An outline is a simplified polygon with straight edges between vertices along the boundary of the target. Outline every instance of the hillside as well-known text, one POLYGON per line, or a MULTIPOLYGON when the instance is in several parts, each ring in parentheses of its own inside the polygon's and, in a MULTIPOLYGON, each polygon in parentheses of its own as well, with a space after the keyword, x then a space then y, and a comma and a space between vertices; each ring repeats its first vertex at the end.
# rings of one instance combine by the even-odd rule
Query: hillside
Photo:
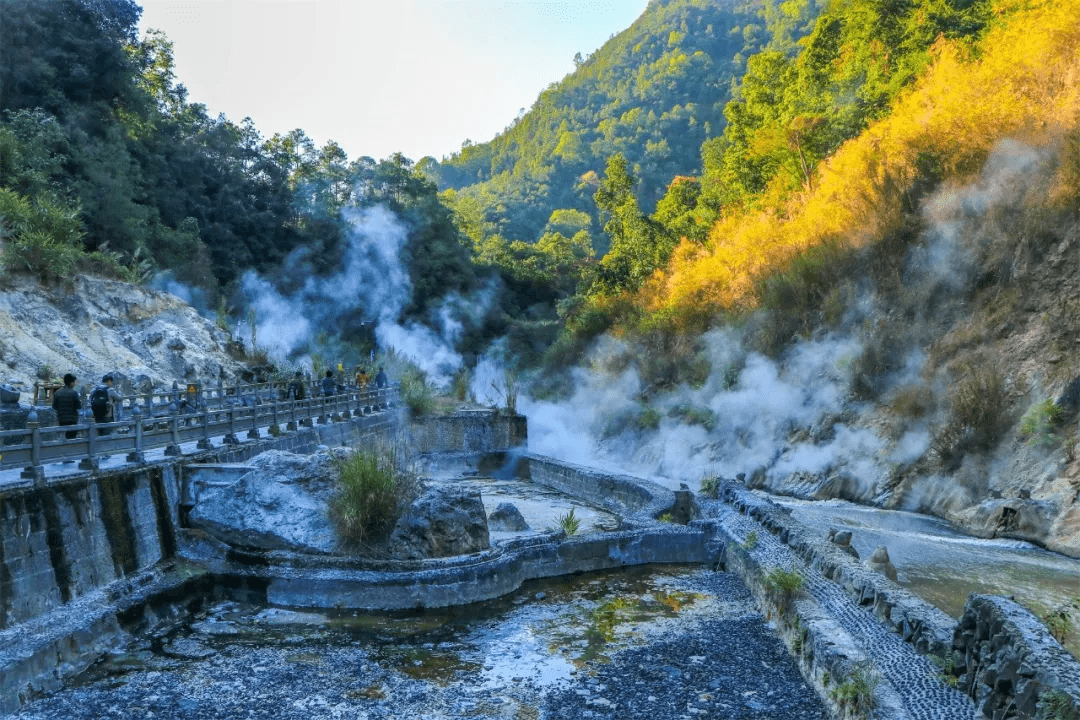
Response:
POLYGON ((757 10, 737 0, 654 0, 638 20, 586 59, 576 59, 577 70, 541 93, 532 108, 491 141, 464 146, 461 151, 437 163, 430 158, 420 164, 444 188, 453 189, 463 212, 483 227, 483 235, 499 234, 509 240, 536 241, 555 209, 576 209, 595 216, 592 195, 607 158, 620 152, 627 157, 640 181, 636 191, 643 205, 653 207, 675 175, 697 175, 701 166, 700 147, 705 140, 721 133, 725 124, 723 107, 730 98, 731 83, 744 71, 746 59, 768 38, 757 10))
POLYGON ((940 515, 980 535, 1016 537, 1080 556, 1080 469, 1076 415, 1080 402, 1080 317, 1075 300, 1080 289, 1080 97, 1075 80, 1080 72, 1080 6, 1069 3, 995 4, 993 22, 973 46, 963 39, 934 41, 926 66, 879 117, 815 166, 811 182, 792 188, 781 167, 747 208, 718 218, 704 243, 683 242, 638 293, 595 298, 587 312, 615 317, 615 334, 596 343, 562 403, 536 402, 532 415, 564 428, 559 445, 581 458, 601 447, 603 458, 694 482, 709 474, 744 475, 752 486, 813 498, 835 497, 940 515))
POLYGON ((0 296, 0 360, 3 364, 2 381, 22 391, 24 403, 30 401, 34 382, 44 379, 55 380, 70 372, 79 377, 79 386, 96 384, 106 372, 120 374, 122 392, 137 392, 151 387, 168 388, 173 381, 230 382, 241 379, 242 367, 228 351, 229 336, 186 303, 170 294, 111 280, 81 278, 68 287, 48 287, 30 278, 7 278, 0 296))

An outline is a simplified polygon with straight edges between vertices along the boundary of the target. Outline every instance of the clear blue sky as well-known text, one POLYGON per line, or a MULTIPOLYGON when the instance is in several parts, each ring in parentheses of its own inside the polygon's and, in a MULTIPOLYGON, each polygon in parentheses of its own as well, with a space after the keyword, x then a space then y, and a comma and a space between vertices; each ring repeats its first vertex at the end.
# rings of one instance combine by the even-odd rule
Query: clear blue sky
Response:
POLYGON ((485 142, 511 123, 521 108, 529 109, 541 90, 572 70, 574 53, 590 54, 643 13, 648 0, 143 0, 142 29, 162 29, 174 43, 177 77, 189 90, 189 101, 205 103, 212 115, 222 112, 236 122, 249 115, 265 137, 300 127, 319 144, 334 138, 353 159, 365 154, 380 159, 398 150, 416 161, 427 154, 440 158, 460 148, 463 141, 485 142))

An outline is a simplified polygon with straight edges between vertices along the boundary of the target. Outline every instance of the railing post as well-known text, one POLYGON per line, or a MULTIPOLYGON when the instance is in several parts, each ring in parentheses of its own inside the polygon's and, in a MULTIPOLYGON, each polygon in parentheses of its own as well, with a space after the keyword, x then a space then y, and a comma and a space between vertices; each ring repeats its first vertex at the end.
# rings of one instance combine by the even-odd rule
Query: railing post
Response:
POLYGON ((204 403, 202 409, 202 420, 203 436, 197 443, 197 448, 201 450, 209 450, 213 448, 210 436, 209 426, 210 422, 210 409, 208 404, 204 403))
POLYGON ((281 432, 279 424, 279 401, 275 398, 272 402, 272 424, 269 430, 269 434, 272 436, 278 436, 281 432))
POLYGON ((229 421, 229 432, 223 439, 223 443, 229 445, 238 445, 242 443, 236 435, 235 414, 236 407, 230 407, 228 411, 229 421))
POLYGON ((133 404, 131 413, 134 426, 135 448, 126 457, 127 462, 136 463, 141 463, 145 462, 145 457, 143 449, 143 434, 144 430, 143 423, 143 414, 138 405, 133 404))
POLYGON ((256 390, 255 401, 252 406, 251 413, 251 426, 247 434, 248 439, 259 440, 261 437, 258 428, 258 410, 259 404, 256 390))
POLYGON ((170 444, 166 447, 164 452, 165 456, 169 456, 173 457, 183 455, 179 443, 179 408, 175 400, 168 405, 171 439, 170 444))
POLYGON ((287 423, 286 430, 292 432, 296 431, 298 429, 296 419, 296 406, 298 401, 294 397, 289 402, 289 422, 287 423))
POLYGON ((31 455, 31 464, 22 471, 20 478, 32 480, 35 486, 43 486, 45 482, 44 469, 41 465, 40 454, 41 448, 40 425, 36 411, 31 409, 27 417, 26 426, 30 433, 31 455))
POLYGON ((88 456, 79 461, 78 469, 95 472, 100 469, 100 461, 96 455, 97 451, 97 443, 98 431, 96 425, 96 420, 89 410, 83 410, 84 419, 88 425, 88 456))

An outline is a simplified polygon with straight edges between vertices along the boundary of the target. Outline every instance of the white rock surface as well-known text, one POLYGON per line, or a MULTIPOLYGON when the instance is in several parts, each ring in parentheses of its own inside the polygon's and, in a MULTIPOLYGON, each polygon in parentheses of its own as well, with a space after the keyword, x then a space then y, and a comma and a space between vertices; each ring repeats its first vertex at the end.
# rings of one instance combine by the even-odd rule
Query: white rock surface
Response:
POLYGON ((9 276, 0 292, 0 382, 9 382, 24 393, 22 399, 26 403, 40 367, 49 366, 57 377, 72 371, 79 379, 79 385, 97 383, 105 372, 120 372, 129 382, 141 381, 144 386, 168 387, 173 381, 233 379, 241 366, 225 352, 229 336, 179 298, 171 294, 117 281, 97 278, 77 278, 72 286, 45 287, 32 278, 9 276))
POLYGON ((263 550, 287 550, 309 553, 333 553, 339 545, 327 515, 327 507, 337 482, 336 458, 347 451, 337 449, 308 456, 279 451, 269 451, 258 456, 249 463, 253 470, 231 483, 203 487, 198 490, 197 503, 189 515, 189 523, 232 545, 263 550))

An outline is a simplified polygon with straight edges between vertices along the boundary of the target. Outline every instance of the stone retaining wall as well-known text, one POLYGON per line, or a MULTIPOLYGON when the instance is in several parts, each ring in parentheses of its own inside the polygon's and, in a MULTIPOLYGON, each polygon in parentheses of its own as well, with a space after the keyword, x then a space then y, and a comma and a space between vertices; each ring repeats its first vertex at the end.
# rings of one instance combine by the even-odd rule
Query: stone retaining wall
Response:
MULTIPOLYGON (((847 596, 858 604, 871 607, 876 617, 921 653, 953 659, 961 689, 975 702, 981 716, 996 720, 1027 720, 1031 718, 1080 718, 1080 664, 1052 638, 1041 621, 1015 602, 998 596, 971 595, 959 622, 877 572, 872 572, 791 517, 785 509, 735 483, 725 483, 720 497, 770 531, 806 562, 844 590, 847 596), (1055 696, 1061 704, 1057 715, 1050 714, 1048 709, 1055 696)), ((728 563, 746 563, 736 549, 728 555, 728 563)), ((744 568, 742 575, 751 587, 755 573, 744 568)))
POLYGON ((419 454, 443 453, 490 453, 503 452, 527 446, 527 417, 520 415, 511 415, 489 411, 469 411, 451 415, 416 418, 410 424, 410 447, 419 454))
POLYGON ((659 484, 637 477, 606 473, 595 469, 563 462, 539 455, 526 454, 527 463, 526 474, 533 482, 550 487, 625 517, 648 522, 673 509, 676 504, 675 493, 659 484))
POLYGON ((455 606, 496 598, 514 591, 526 580, 651 563, 708 563, 714 554, 708 547, 711 536, 709 527, 664 526, 647 531, 607 533, 558 541, 550 536, 535 537, 516 543, 509 543, 457 562, 427 561, 425 567, 401 572, 349 570, 338 567, 316 568, 288 568, 280 566, 241 568, 234 565, 212 564, 215 573, 224 576, 254 576, 266 582, 266 601, 274 605, 301 608, 339 608, 382 611, 455 606))
POLYGON ((1025 608, 1006 598, 987 595, 971 595, 956 629, 953 644, 953 656, 961 687, 978 704, 983 716, 997 720, 1004 718, 1080 718, 1080 664, 1052 638, 1043 623, 1025 608))
POLYGON ((922 653, 945 656, 951 646, 955 621, 945 613, 878 573, 868 569, 845 553, 823 541, 821 537, 791 517, 786 510, 733 484, 724 487, 723 499, 740 511, 754 519, 784 542, 810 566, 818 568, 824 576, 842 587, 850 598, 860 606, 870 606, 879 620, 889 625, 922 653))

